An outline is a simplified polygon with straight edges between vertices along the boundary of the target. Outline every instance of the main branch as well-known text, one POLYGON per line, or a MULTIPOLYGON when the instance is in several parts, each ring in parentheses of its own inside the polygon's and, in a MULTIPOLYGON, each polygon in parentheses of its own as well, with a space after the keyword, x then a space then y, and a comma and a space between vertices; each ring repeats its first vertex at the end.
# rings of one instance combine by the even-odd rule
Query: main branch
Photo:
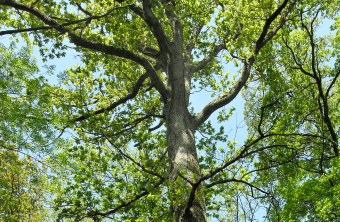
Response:
POLYGON ((170 49, 170 42, 163 29, 161 24, 154 14, 151 9, 151 1, 149 0, 143 0, 143 10, 142 10, 138 7, 135 5, 131 5, 130 8, 132 11, 144 20, 150 29, 157 40, 159 48, 160 48, 161 52, 168 52, 170 49))

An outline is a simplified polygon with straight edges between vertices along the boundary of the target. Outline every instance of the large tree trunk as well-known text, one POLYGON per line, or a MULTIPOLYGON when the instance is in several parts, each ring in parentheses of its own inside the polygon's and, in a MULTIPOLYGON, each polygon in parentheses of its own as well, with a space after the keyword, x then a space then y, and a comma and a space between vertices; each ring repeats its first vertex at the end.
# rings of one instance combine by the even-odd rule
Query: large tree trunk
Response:
POLYGON ((195 129, 192 115, 188 112, 188 101, 190 90, 190 79, 186 75, 185 67, 183 59, 180 55, 171 59, 173 62, 169 70, 171 78, 169 81, 169 86, 170 92, 169 99, 166 103, 167 137, 167 142, 170 165, 170 180, 173 186, 171 190, 173 216, 175 222, 191 222, 206 222, 206 216, 204 199, 203 195, 198 195, 203 190, 199 187, 196 191, 195 200, 187 208, 190 194, 192 187, 189 181, 194 182, 200 175, 200 171, 194 137, 195 129))
MULTIPOLYGON (((205 205, 203 196, 198 193, 189 210, 186 211, 190 194, 192 187, 188 181, 194 182, 200 176, 200 172, 197 155, 195 147, 194 134, 191 118, 187 110, 175 108, 173 107, 172 113, 168 114, 168 121, 167 134, 169 158, 171 167, 170 172, 170 180, 173 185, 171 192, 173 192, 173 205, 174 221, 178 222, 181 221, 193 221, 202 222, 206 221, 205 216, 205 205)), ((201 192, 199 188, 196 192, 201 192)))

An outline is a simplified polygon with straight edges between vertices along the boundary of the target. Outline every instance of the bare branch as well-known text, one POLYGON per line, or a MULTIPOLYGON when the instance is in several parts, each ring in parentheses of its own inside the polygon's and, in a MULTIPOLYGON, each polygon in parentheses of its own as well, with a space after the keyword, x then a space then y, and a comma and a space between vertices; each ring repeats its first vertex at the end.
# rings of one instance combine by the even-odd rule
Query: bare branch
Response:
POLYGON ((210 188, 216 185, 221 184, 233 182, 236 182, 245 184, 250 187, 253 188, 254 188, 259 191, 267 195, 270 195, 270 193, 250 183, 241 179, 231 178, 233 179, 228 179, 216 181, 206 185, 205 187, 210 188))
POLYGON ((134 98, 138 93, 142 86, 144 81, 148 78, 147 74, 143 74, 137 81, 133 88, 132 92, 128 94, 124 97, 111 104, 110 106, 97 110, 92 113, 90 113, 80 116, 73 120, 74 121, 76 122, 85 120, 93 116, 106 112, 108 112, 114 109, 120 105, 125 103, 127 101, 134 98))
POLYGON ((181 52, 179 53, 183 53, 183 28, 181 23, 178 18, 173 9, 172 9, 168 7, 175 6, 175 1, 167 0, 161 0, 162 4, 164 5, 165 13, 167 17, 170 22, 171 27, 172 31, 173 42, 172 46, 174 46, 174 48, 178 48, 175 51, 176 53, 181 52))
MULTIPOLYGON (((87 217, 100 216, 106 217, 111 214, 113 214, 122 209, 122 208, 129 207, 129 206, 143 197, 148 195, 151 192, 146 190, 147 191, 144 191, 139 194, 138 194, 133 198, 129 200, 124 201, 123 203, 116 207, 112 209, 105 212, 92 211, 87 214, 87 217)), ((160 186, 165 180, 166 179, 161 179, 160 181, 154 184, 154 188, 156 188, 160 186)))

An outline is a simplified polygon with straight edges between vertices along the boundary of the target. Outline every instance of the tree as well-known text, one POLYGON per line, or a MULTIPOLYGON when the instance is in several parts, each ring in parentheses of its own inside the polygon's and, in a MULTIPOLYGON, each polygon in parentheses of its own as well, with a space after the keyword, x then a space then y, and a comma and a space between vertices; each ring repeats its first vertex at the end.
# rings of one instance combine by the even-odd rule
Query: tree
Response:
MULTIPOLYGON (((21 33, 24 39, 40 47, 41 54, 45 59, 64 56, 67 48, 74 48, 79 54, 80 64, 70 68, 60 77, 62 87, 52 87, 50 97, 54 112, 60 114, 57 127, 68 129, 72 139, 58 154, 59 160, 65 167, 58 175, 63 183, 59 186, 56 203, 60 218, 72 218, 76 220, 91 218, 95 221, 105 218, 136 221, 168 220, 179 221, 207 221, 207 217, 217 217, 222 205, 230 205, 228 198, 234 195, 237 189, 253 196, 256 191, 271 196, 269 192, 256 185, 255 172, 268 170, 248 161, 267 160, 260 157, 268 150, 273 152, 282 145, 264 143, 272 134, 271 130, 263 129, 265 106, 261 107, 258 122, 258 134, 253 133, 242 147, 237 147, 227 136, 223 126, 217 131, 208 120, 213 113, 218 113, 218 120, 223 123, 229 116, 224 108, 230 103, 256 74, 257 70, 266 70, 266 64, 272 64, 272 52, 280 49, 280 36, 289 29, 298 30, 299 18, 316 11, 325 12, 331 7, 337 7, 335 2, 329 1, 321 3, 317 1, 302 2, 293 0, 273 1, 164 1, 122 1, 24 1, 0 0, 2 24, 6 29, 0 35, 21 33), (213 90, 215 97, 200 111, 195 113, 191 105, 190 96, 194 90, 213 90), (238 78, 233 79, 225 69, 226 63, 234 63, 238 71, 238 78), (218 148, 219 144, 228 142, 226 147, 218 148)), ((332 138, 333 152, 337 156, 338 141, 332 138)), ((265 104, 271 109, 276 104, 265 104)))
POLYGON ((46 173, 43 171, 41 163, 37 163, 34 159, 39 152, 48 150, 46 139, 50 139, 53 132, 48 126, 46 118, 51 116, 44 115, 46 96, 46 83, 44 78, 38 78, 34 77, 38 69, 30 54, 30 48, 23 48, 18 51, 12 42, 8 48, 0 44, 0 59, 1 63, 0 78, 0 99, 1 103, 0 120, 0 221, 40 221, 47 217, 47 208, 45 208, 47 195, 47 182, 46 173), (40 94, 39 100, 33 95, 40 94))
POLYGON ((0 187, 1 191, 0 204, 0 219, 3 221, 40 221, 47 217, 47 209, 44 207, 45 195, 43 187, 44 187, 46 179, 44 175, 30 158, 18 158, 18 152, 0 149, 0 166, 1 172, 0 187))

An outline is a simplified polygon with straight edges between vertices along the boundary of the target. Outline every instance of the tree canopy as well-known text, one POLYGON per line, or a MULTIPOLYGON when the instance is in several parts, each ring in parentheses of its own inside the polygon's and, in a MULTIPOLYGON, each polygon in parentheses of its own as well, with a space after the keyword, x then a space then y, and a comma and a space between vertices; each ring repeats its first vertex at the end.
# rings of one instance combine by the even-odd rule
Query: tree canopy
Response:
MULTIPOLYGON (((99 0, 93 1, 57 0, 0 0, 0 36, 11 36, 19 43, 27 46, 26 50, 16 55, 13 45, 7 49, 2 48, 0 54, 4 61, 0 71, 0 94, 5 112, 0 111, 0 143, 13 145, 16 151, 30 151, 25 155, 44 154, 44 164, 35 164, 32 172, 23 170, 24 178, 20 185, 26 189, 34 184, 30 178, 42 169, 46 177, 41 175, 40 188, 53 193, 49 197, 58 220, 87 221, 255 221, 257 209, 266 208, 266 221, 333 221, 340 218, 339 186, 339 116, 340 34, 339 3, 333 0, 319 1, 280 0, 253 1, 207 0, 196 1, 180 0, 99 0), (227 129, 231 127, 229 119, 235 111, 230 105, 241 92, 245 102, 244 119, 248 132, 245 141, 236 141, 227 129), (38 49, 43 62, 55 61, 75 51, 74 66, 57 68, 61 73, 53 73, 54 68, 47 68, 47 72, 58 80, 48 81, 48 75, 42 72, 29 56, 30 49, 38 49), (199 111, 193 96, 198 92, 205 96, 202 102, 208 101, 199 111)), ((15 160, 10 164, 15 172, 24 164, 31 164, 0 144, 1 152, 15 160)), ((10 200, 6 200, 7 205, 13 204, 10 200)))

